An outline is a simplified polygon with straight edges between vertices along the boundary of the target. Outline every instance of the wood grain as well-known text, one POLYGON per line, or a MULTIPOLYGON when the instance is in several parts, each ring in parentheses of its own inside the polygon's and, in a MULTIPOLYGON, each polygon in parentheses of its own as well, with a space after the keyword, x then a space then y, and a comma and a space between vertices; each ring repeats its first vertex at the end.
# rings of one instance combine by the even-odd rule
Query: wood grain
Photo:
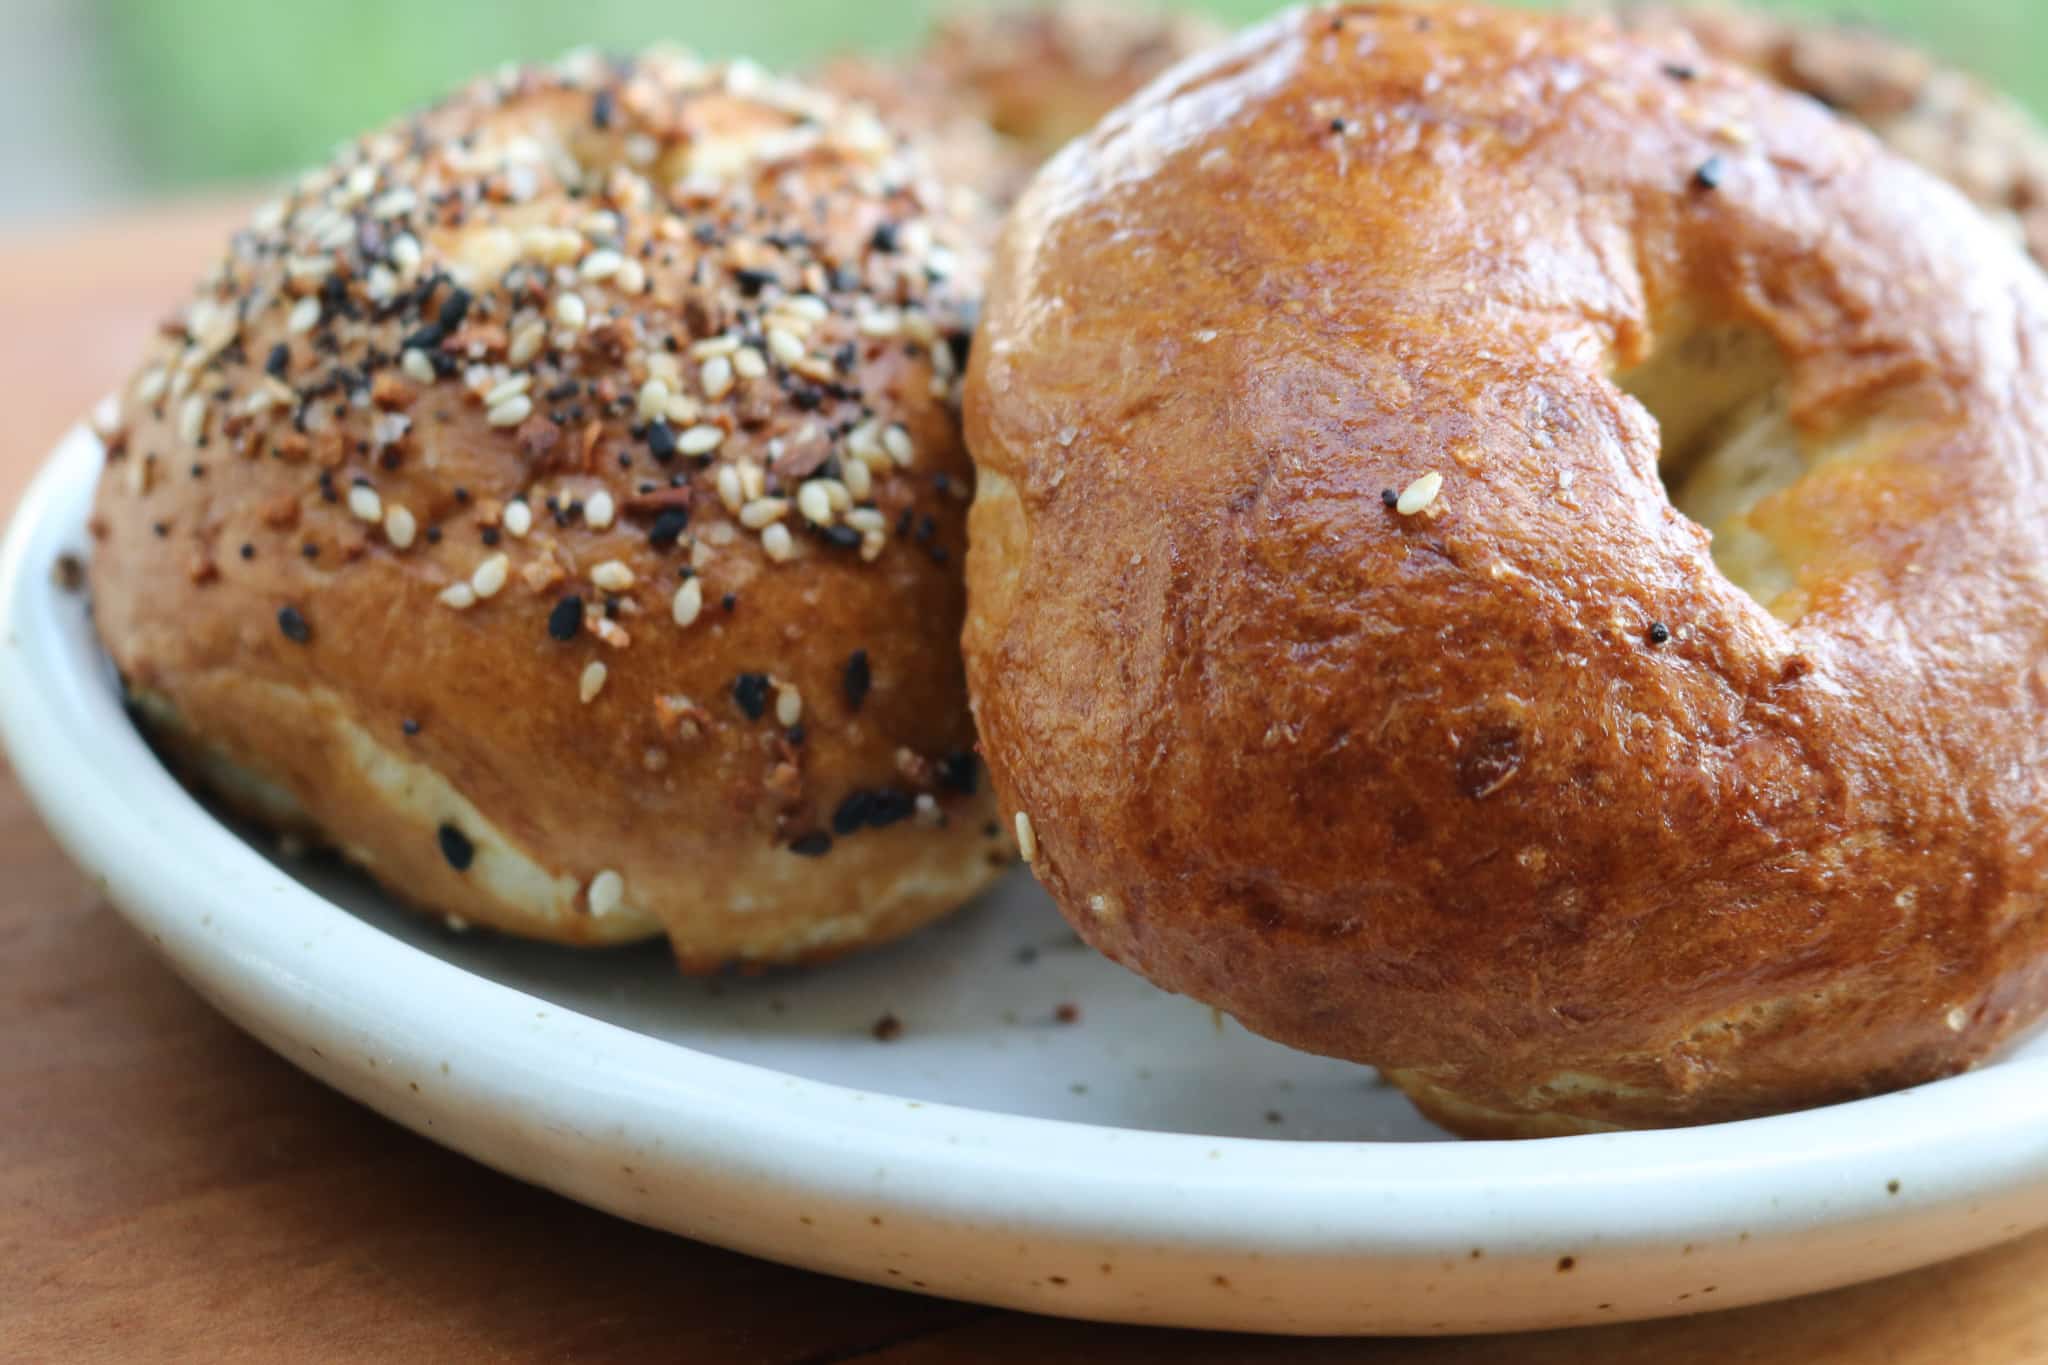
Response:
MULTIPOLYGON (((0 1361, 652 1360, 731 1362, 1165 1361, 1369 1361, 1384 1365, 1583 1365, 1654 1360, 1666 1365, 1887 1361, 1900 1365, 1988 1365, 2048 1359, 2048 1235, 1901 1278, 1799 1301, 1684 1320, 1515 1337, 1370 1342, 1270 1341, 1067 1323, 950 1304, 796 1272, 624 1224, 510 1180, 431 1145, 320 1087, 230 1028, 175 979, 65 862, 0 764, 0 1301, 0 1361)), ((0 242, 0 401, 11 417, 0 440, 0 508, 9 507, 43 451, 124 370, 142 339, 241 211, 203 203, 139 215, 72 232, 0 242)))

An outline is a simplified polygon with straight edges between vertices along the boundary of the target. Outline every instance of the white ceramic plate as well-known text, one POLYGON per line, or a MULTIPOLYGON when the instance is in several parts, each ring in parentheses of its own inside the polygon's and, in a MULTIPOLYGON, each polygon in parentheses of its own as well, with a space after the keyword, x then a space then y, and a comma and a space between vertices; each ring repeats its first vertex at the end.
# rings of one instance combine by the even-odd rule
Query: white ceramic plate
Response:
POLYGON ((78 551, 100 450, 83 431, 68 437, 28 494, 0 557, 0 729, 19 775, 60 841, 127 917, 220 1009, 299 1067, 421 1133, 515 1175, 635 1220, 777 1260, 872 1282, 1041 1312, 1188 1326, 1300 1332, 1405 1333, 1540 1327, 1658 1315, 1792 1295, 1921 1265, 2048 1224, 2048 1043, 2037 1042, 1976 1073, 1913 1091, 1799 1115, 1689 1130, 1507 1143, 1447 1141, 1365 1070, 1278 1049, 1188 1001, 1163 995, 1080 947, 1024 877, 914 940, 829 969, 750 980, 682 981, 658 949, 584 955, 448 931, 400 912, 358 877, 324 862, 284 863, 216 819, 165 773, 124 717, 79 596, 56 585, 58 555, 78 551), (885 1013, 902 1021, 893 1042, 872 1034, 885 1013))

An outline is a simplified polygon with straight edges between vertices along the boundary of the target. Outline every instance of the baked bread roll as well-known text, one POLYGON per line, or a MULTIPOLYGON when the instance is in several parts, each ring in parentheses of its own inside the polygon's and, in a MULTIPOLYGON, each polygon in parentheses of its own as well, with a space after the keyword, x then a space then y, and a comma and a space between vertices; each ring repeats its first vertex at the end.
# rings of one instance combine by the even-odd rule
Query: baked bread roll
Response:
POLYGON ((1627 3, 1617 11, 1626 26, 1650 38, 1696 40, 1709 54, 1746 65, 1869 125, 1889 146, 1953 183, 1982 208, 2020 234, 2037 260, 2048 262, 2048 134, 2024 107, 1966 73, 1942 66, 1923 53, 1866 25, 1783 18, 1737 7, 1712 4, 1627 3))
POLYGON ((932 180, 916 151, 867 112, 749 68, 659 55, 619 66, 581 58, 479 84, 436 109, 361 139, 257 216, 162 334, 125 392, 97 502, 91 579, 100 634, 139 713, 172 757, 239 810, 328 842, 417 907, 538 939, 596 945, 666 934, 687 969, 820 958, 901 933, 972 896, 1004 858, 977 773, 958 651, 964 519, 972 481, 953 402, 980 273, 978 208, 932 180))
POLYGON ((1011 201, 1043 160, 1174 63, 1222 40, 1226 30, 1201 16, 1142 7, 1126 8, 1094 0, 1062 0, 1050 5, 1008 4, 989 9, 965 9, 944 15, 918 50, 900 62, 861 56, 843 57, 824 66, 819 80, 833 90, 875 104, 900 125, 922 132, 945 174, 958 183, 973 185, 998 204, 1011 201))
POLYGON ((1686 63, 1605 23, 1449 5, 1385 3, 1293 12, 1177 69, 1046 166, 1013 213, 999 248, 967 383, 967 433, 980 473, 970 526, 968 672, 988 768, 1033 869, 1083 936, 1114 959, 1289 1045, 1378 1066, 1436 1120, 1466 1134, 1535 1135, 1734 1119, 1847 1099, 1962 1070, 2041 1014, 2048 979, 2048 279, 1963 198, 1815 103, 1718 61, 1686 63))

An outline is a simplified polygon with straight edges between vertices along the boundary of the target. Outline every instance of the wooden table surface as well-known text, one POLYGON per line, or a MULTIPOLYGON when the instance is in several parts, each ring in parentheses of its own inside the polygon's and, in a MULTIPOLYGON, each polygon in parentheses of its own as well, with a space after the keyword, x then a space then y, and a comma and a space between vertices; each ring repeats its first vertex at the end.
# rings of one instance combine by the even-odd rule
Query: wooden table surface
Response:
MULTIPOLYGON (((1271 1341, 1089 1325, 1021 1316, 821 1278, 641 1229, 522 1185, 427 1143, 316 1084, 229 1027, 174 978, 65 862, 0 766, 0 1361, 186 1359, 222 1361, 686 1359, 696 1362, 1176 1361, 1367 1361, 1384 1363, 1819 1362, 1966 1365, 2048 1360, 2048 1234, 1909 1276, 1793 1302, 1681 1320, 1516 1337, 1391 1341, 1271 1341)), ((0 510, 7 509, 52 440, 124 374, 145 335, 239 215, 217 203, 159 209, 77 229, 0 238, 0 510)))

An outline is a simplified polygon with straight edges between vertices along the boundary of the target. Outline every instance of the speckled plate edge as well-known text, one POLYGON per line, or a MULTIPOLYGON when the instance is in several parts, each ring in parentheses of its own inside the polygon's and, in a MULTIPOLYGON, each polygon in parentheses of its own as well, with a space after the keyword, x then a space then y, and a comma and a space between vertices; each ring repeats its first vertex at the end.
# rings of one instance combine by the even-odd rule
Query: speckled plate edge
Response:
POLYGON ((486 980, 391 938, 284 875, 219 824, 163 771, 121 713, 77 599, 54 582, 58 554, 80 549, 100 447, 82 428, 61 443, 24 498, 0 554, 0 730, 19 777, 61 845, 126 917, 220 1011, 310 1074, 425 1136, 506 1172, 627 1218, 778 1261, 889 1286, 1040 1312, 1134 1322, 1278 1332, 1417 1333, 1561 1326, 1733 1306, 1855 1282, 1964 1253, 2048 1224, 2048 1062, 2016 1059, 1918 1090, 1807 1113, 1699 1129, 1509 1143, 1309 1143, 1136 1132, 917 1103, 748 1066, 629 1032, 486 980))

